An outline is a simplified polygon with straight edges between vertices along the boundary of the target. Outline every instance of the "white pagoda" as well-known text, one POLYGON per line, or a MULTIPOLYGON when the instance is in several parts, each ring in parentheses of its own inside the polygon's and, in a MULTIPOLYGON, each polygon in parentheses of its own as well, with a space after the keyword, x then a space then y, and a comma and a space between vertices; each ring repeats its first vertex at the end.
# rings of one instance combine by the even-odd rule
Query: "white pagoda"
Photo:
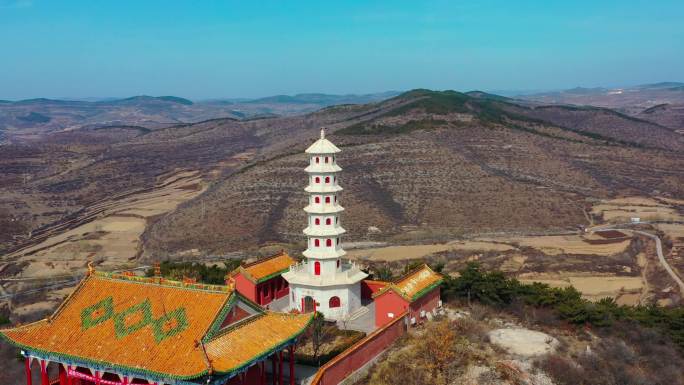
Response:
POLYGON ((304 209, 308 217, 308 225, 303 231, 307 238, 307 248, 303 254, 306 258, 304 262, 292 266, 288 272, 283 274, 283 278, 288 281, 290 289, 290 309, 304 312, 319 311, 328 319, 341 320, 361 307, 361 293, 360 282, 368 276, 353 263, 341 259, 346 253, 340 245, 340 239, 345 230, 341 227, 339 219, 341 213, 344 209, 339 203, 338 195, 342 190, 338 183, 337 175, 341 170, 336 161, 336 154, 340 152, 339 148, 325 138, 325 132, 322 128, 320 138, 305 151, 309 156, 309 165, 305 170, 308 174, 308 186, 304 189, 308 194, 308 204, 304 209))

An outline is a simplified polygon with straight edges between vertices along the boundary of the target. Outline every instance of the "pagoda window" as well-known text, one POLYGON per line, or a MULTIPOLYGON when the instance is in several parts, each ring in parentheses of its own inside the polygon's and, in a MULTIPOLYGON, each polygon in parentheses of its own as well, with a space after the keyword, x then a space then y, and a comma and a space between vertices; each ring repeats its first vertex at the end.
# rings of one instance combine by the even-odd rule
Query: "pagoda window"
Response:
POLYGON ((320 220, 321 219, 317 218, 315 220, 315 225, 320 225, 320 220))
POLYGON ((325 203, 331 203, 330 197, 326 197, 325 199, 325 203))
POLYGON ((339 244, 339 238, 336 238, 336 244, 340 245, 339 244))
POLYGON ((330 218, 326 218, 326 225, 331 225, 331 220, 330 218))
POLYGON ((341 302, 339 297, 335 296, 334 296, 330 298, 329 303, 329 308, 337 308, 341 306, 341 302))
POLYGON ((338 269, 340 266, 340 260, 338 259, 336 263, 338 269))
POLYGON ((315 177, 315 183, 318 183, 316 184, 320 183, 320 178, 319 177, 315 177))
POLYGON ((321 162, 320 161, 319 157, 317 157, 316 156, 315 161, 317 164, 321 162))
POLYGON ((318 196, 314 198, 315 203, 320 203, 320 196, 319 198, 318 196))
POLYGON ((327 247, 331 247, 332 245, 332 240, 330 239, 326 239, 326 245, 327 247))
POLYGON ((319 239, 315 239, 314 242, 315 247, 320 247, 320 241, 319 239))
POLYGON ((329 163, 329 157, 326 156, 325 158, 325 162, 326 164, 329 163))
POLYGON ((338 219, 340 218, 336 217, 335 218, 335 223, 337 224, 338 223, 338 219))
POLYGON ((330 177, 325 177, 325 182, 326 184, 330 183, 330 177))
POLYGON ((335 194, 334 199, 334 201, 337 202, 337 198, 335 194))
POLYGON ((321 267, 320 262, 316 261, 314 264, 314 274, 316 275, 320 275, 321 273, 321 267))

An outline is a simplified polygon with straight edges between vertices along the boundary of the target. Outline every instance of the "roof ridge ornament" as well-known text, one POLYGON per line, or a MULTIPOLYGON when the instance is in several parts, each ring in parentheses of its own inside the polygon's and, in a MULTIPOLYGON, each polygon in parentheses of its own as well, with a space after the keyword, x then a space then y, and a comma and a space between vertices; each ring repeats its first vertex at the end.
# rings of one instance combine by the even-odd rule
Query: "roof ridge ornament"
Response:
POLYGON ((322 127, 320 131, 320 137, 321 139, 325 139, 325 127, 322 127))

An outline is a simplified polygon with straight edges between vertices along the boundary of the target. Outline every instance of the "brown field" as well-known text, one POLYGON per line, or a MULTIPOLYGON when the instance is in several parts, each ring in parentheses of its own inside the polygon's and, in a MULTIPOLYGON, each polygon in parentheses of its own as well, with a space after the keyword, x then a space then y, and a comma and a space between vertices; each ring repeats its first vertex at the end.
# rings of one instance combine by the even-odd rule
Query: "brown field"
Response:
POLYGON ((68 275, 84 269, 87 261, 94 261, 102 266, 113 268, 132 265, 132 261, 140 252, 140 236, 144 231, 149 218, 164 214, 176 208, 178 204, 193 198, 205 190, 206 186, 201 183, 201 178, 197 172, 181 172, 168 177, 155 188, 148 191, 128 196, 121 199, 99 203, 97 209, 101 212, 93 219, 64 232, 59 232, 38 243, 4 256, 2 260, 17 263, 28 262, 21 275, 27 277, 47 277, 59 275, 68 275))
POLYGON ((601 256, 606 256, 616 254, 625 250, 629 244, 630 240, 624 240, 612 243, 602 244, 594 244, 587 242, 585 237, 578 235, 564 235, 560 236, 553 236, 525 237, 509 238, 508 241, 524 246, 532 247, 541 251, 548 255, 573 254, 591 254, 601 256))
POLYGON ((674 240, 679 238, 684 239, 684 224, 656 224, 655 227, 664 233, 669 237, 674 240))
POLYGON ((633 305, 640 303, 641 295, 644 284, 641 277, 606 276, 576 275, 567 275, 562 273, 554 274, 527 275, 519 277, 520 281, 524 283, 541 282, 553 287, 562 287, 573 286, 582 293, 584 297, 590 300, 598 300, 602 298, 609 297, 615 298, 619 303, 633 305))
POLYGON ((674 207, 671 206, 667 203, 677 204, 678 201, 670 199, 658 199, 642 197, 626 197, 608 200, 604 200, 592 207, 591 214, 600 217, 606 222, 618 223, 623 222, 629 222, 631 217, 638 217, 645 221, 654 220, 684 220, 684 216, 674 207))
POLYGON ((455 241, 444 244, 422 245, 392 246, 376 248, 358 249, 352 250, 347 253, 348 257, 354 259, 363 259, 375 261, 397 261, 414 259, 418 259, 433 254, 450 250, 459 250, 472 251, 485 250, 506 251, 515 249, 510 245, 499 243, 480 241, 455 241))
POLYGON ((404 260, 422 259, 447 262, 445 273, 454 274, 467 260, 476 260, 485 266, 498 269, 514 275, 527 283, 535 281, 549 284, 554 287, 563 287, 572 285, 582 292, 585 298, 595 300, 606 297, 612 297, 622 304, 641 304, 648 292, 648 284, 642 271, 645 266, 646 260, 642 253, 629 258, 629 251, 632 240, 631 235, 615 232, 604 234, 551 235, 545 236, 507 236, 480 238, 474 240, 449 242, 444 244, 392 246, 352 250, 348 252, 348 257, 366 260, 373 263, 397 263, 404 260))

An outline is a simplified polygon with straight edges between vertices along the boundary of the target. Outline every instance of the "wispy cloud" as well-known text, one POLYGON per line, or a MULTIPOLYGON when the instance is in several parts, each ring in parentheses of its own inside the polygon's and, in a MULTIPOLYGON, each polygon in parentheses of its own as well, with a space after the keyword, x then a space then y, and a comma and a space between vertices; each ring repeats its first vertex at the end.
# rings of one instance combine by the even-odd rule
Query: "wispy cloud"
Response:
POLYGON ((32 7, 33 5, 33 1, 31 0, 0 0, 0 9, 12 9, 25 8, 32 7))

